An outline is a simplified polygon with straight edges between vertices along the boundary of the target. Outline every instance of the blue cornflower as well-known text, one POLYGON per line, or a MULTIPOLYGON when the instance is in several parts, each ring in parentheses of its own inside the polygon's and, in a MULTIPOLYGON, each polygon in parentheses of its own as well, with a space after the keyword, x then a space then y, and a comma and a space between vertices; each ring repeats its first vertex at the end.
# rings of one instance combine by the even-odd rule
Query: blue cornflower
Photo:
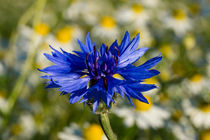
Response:
POLYGON ((147 79, 159 74, 159 71, 152 69, 150 69, 162 60, 162 56, 158 56, 151 59, 147 61, 143 64, 137 67, 132 64, 138 60, 147 50, 149 48, 141 48, 137 49, 139 42, 140 38, 139 34, 131 40, 129 38, 129 34, 130 33, 126 32, 119 46, 116 39, 110 47, 109 47, 104 44, 102 44, 99 52, 96 48, 95 43, 92 43, 88 33, 86 39, 86 46, 80 41, 78 39, 78 43, 82 51, 73 51, 74 53, 69 53, 61 49, 62 52, 59 51, 50 46, 53 51, 51 55, 44 53, 47 59, 54 63, 54 65, 39 70, 47 74, 47 75, 41 77, 45 79, 49 79, 47 88, 58 88, 62 95, 70 93, 69 102, 72 104, 79 101, 81 103, 87 102, 92 104, 93 114, 97 109, 102 100, 109 108, 111 103, 111 102, 115 103, 115 94, 120 94, 124 99, 124 94, 132 105, 134 105, 129 97, 135 98, 143 102, 148 103, 147 99, 140 93, 156 88, 156 86, 152 84, 143 84, 144 79, 147 79), (122 79, 116 78, 115 74, 124 78, 122 79))

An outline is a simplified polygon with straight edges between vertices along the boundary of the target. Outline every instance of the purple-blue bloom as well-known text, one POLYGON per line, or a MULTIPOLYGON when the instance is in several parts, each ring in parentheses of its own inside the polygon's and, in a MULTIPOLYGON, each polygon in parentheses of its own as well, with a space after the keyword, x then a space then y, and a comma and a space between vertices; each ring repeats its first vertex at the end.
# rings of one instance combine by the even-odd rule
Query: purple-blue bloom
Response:
POLYGON ((159 74, 159 71, 152 69, 150 69, 162 60, 162 56, 158 56, 151 59, 147 61, 143 64, 139 66, 131 65, 135 62, 147 51, 147 48, 141 48, 137 49, 139 42, 140 38, 139 34, 131 40, 129 38, 129 34, 130 33, 126 32, 119 46, 116 39, 110 47, 109 47, 104 44, 101 45, 100 50, 96 49, 95 43, 92 43, 88 33, 87 36, 85 45, 80 41, 78 39, 78 43, 82 51, 72 51, 75 53, 69 53, 61 49, 61 52, 57 50, 50 46, 52 50, 52 54, 44 54, 48 60, 54 63, 54 65, 39 70, 47 74, 47 75, 41 77, 45 79, 49 79, 47 88, 58 88, 62 95, 70 93, 69 102, 72 104, 79 101, 79 103, 90 102, 93 104, 93 114, 97 109, 102 100, 109 108, 111 103, 111 102, 115 103, 115 94, 120 94, 124 99, 124 94, 132 105, 133 105, 130 97, 135 98, 143 102, 148 103, 147 99, 141 93, 155 88, 157 87, 152 84, 143 84, 144 79, 147 79, 159 74), (113 77, 114 74, 118 74, 124 78, 121 80, 113 77))

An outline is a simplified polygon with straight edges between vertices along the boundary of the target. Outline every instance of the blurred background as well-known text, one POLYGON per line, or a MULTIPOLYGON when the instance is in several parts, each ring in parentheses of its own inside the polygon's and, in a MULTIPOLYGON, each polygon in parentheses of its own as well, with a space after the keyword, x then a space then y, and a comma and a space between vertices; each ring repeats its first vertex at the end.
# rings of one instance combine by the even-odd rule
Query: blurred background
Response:
POLYGON ((99 46, 103 42, 109 45, 116 39, 120 40, 127 30, 133 38, 139 32, 141 37, 139 47, 148 47, 149 49, 145 55, 138 61, 134 64, 137 66, 143 63, 150 58, 162 54, 164 59, 156 67, 161 73, 160 75, 145 81, 147 83, 154 83, 160 88, 144 93, 150 103, 149 105, 134 100, 136 110, 126 101, 119 98, 116 105, 111 109, 110 120, 114 131, 120 140, 210 140, 210 22, 210 0, 138 0, 134 1, 130 0, 41 0, 0 0, 0 139, 5 140, 44 140, 48 139, 53 140, 104 140, 106 139, 99 125, 97 116, 92 114, 88 107, 81 104, 70 105, 68 99, 70 95, 60 96, 57 89, 45 89, 45 81, 39 77, 44 74, 37 71, 37 68, 43 68, 51 64, 42 54, 51 52, 48 43, 57 49, 62 48, 67 51, 79 50, 76 39, 85 40, 85 36, 89 32, 92 39, 99 46))

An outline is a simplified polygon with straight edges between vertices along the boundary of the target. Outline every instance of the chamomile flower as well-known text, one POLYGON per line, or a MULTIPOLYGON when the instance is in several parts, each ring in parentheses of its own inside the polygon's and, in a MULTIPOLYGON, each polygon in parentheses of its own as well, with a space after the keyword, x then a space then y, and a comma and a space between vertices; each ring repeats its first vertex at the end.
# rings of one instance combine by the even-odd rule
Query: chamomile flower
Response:
POLYGON ((172 46, 173 45, 167 44, 162 44, 159 49, 162 55, 169 59, 170 60, 174 60, 176 58, 176 54, 175 54, 173 49, 172 46))
POLYGON ((147 0, 149 1, 145 0, 141 0, 141 3, 146 6, 150 8, 154 8, 158 7, 161 2, 161 0, 147 0))
POLYGON ((193 128, 186 119, 185 117, 181 117, 179 121, 180 122, 172 122, 168 124, 169 129, 171 129, 171 131, 175 136, 178 140, 196 140, 196 136, 197 137, 194 129, 193 128))
POLYGON ((186 49, 189 50, 193 49, 195 47, 196 43, 195 37, 191 34, 189 34, 185 36, 183 40, 183 43, 186 49))
POLYGON ((165 66, 166 67, 162 67, 161 70, 162 71, 159 77, 160 77, 160 79, 164 82, 166 82, 172 79, 171 74, 172 76, 171 72, 171 69, 169 67, 165 66))
POLYGON ((210 115, 210 104, 204 104, 197 106, 192 105, 192 104, 189 100, 185 100, 183 103, 183 106, 185 110, 186 116, 187 114, 190 118, 190 119, 194 125, 198 128, 202 128, 206 129, 210 128, 210 119, 209 121, 210 115))
POLYGON ((58 138, 61 140, 83 140, 82 138, 82 134, 81 130, 77 124, 74 123, 69 126, 64 128, 64 130, 58 133, 58 138))
POLYGON ((32 138, 36 132, 36 128, 34 120, 32 115, 31 114, 27 114, 26 113, 22 114, 18 120, 18 122, 12 124, 10 130, 11 135, 10 136, 8 135, 9 136, 4 136, 6 140, 7 139, 23 139, 28 140, 32 138))
POLYGON ((182 36, 188 32, 192 27, 191 21, 190 20, 187 16, 187 15, 183 10, 177 9, 178 10, 174 10, 171 16, 169 16, 165 17, 164 23, 165 23, 167 27, 171 29, 175 32, 177 36, 182 36))
POLYGON ((38 47, 44 42, 45 42, 48 37, 50 30, 50 26, 46 23, 39 23, 35 25, 34 28, 33 28, 26 26, 22 26, 20 30, 20 35, 18 39, 18 43, 15 45, 18 47, 14 48, 17 50, 15 51, 16 55, 15 54, 16 59, 14 60, 17 60, 15 64, 15 69, 19 71, 22 68, 23 62, 27 56, 27 53, 31 50, 30 46, 33 46, 38 47), (33 36, 33 45, 31 45, 32 40, 31 39, 33 36))
POLYGON ((20 117, 20 121, 19 119, 21 126, 22 130, 21 135, 22 138, 26 139, 30 139, 36 132, 36 128, 34 119, 32 115, 30 114, 24 114, 20 117))
POLYGON ((210 91, 209 84, 208 84, 210 81, 207 79, 201 74, 197 73, 197 74, 192 75, 190 78, 186 79, 182 82, 183 89, 187 91, 188 93, 196 95, 200 94, 201 92, 202 91, 207 90, 205 91, 210 91))
POLYGON ((96 23, 97 23, 99 14, 100 14, 102 8, 103 2, 96 1, 92 0, 94 1, 85 1, 87 2, 81 1, 72 1, 70 4, 70 5, 64 13, 63 15, 65 19, 76 21, 79 20, 81 21, 82 19, 86 24, 93 25, 96 23), (97 3, 97 4, 94 3, 98 2, 97 3))
POLYGON ((35 25, 34 29, 36 33, 40 35, 45 36, 48 34, 50 30, 49 26, 45 23, 40 23, 36 25, 35 25))
POLYGON ((107 140, 106 136, 105 136, 103 131, 101 127, 99 126, 101 125, 95 124, 90 124, 86 129, 85 127, 83 134, 84 140, 107 140))
POLYGON ((134 27, 145 26, 149 19, 149 16, 144 6, 140 3, 136 2, 137 3, 132 3, 129 5, 123 6, 122 5, 119 9, 116 15, 117 19, 119 23, 127 24, 129 23, 133 25, 134 27))
POLYGON ((77 37, 82 37, 83 35, 83 33, 79 27, 71 25, 72 26, 66 26, 57 30, 54 35, 49 35, 46 40, 40 47, 38 54, 36 58, 36 63, 37 67, 43 67, 47 65, 52 64, 48 61, 44 61, 45 59, 45 57, 41 54, 46 53, 50 53, 51 49, 49 48, 48 44, 52 44, 57 49, 62 46, 64 50, 71 52, 74 50, 78 50, 73 46, 75 46, 77 37))
POLYGON ((60 48, 62 46, 64 50, 72 52, 72 51, 76 49, 75 47, 74 49, 75 42, 76 44, 76 39, 84 36, 83 32, 81 28, 75 25, 68 25, 70 26, 65 26, 57 30, 54 35, 49 37, 47 41, 47 43, 57 47, 58 48, 60 48))
POLYGON ((105 136, 101 127, 97 124, 93 124, 87 125, 89 126, 83 129, 79 128, 79 126, 77 124, 73 123, 74 124, 69 125, 71 126, 65 127, 63 131, 58 133, 58 138, 61 140, 107 140, 106 136, 105 136))
POLYGON ((110 16, 103 16, 102 18, 101 16, 100 22, 94 27, 93 28, 91 32, 95 37, 99 37, 101 39, 112 39, 114 37, 118 37, 119 35, 119 30, 118 28, 115 20, 114 17, 110 16))
POLYGON ((160 128, 164 126, 164 120, 168 119, 170 116, 169 112, 168 112, 160 107, 152 103, 152 99, 150 97, 146 97, 149 103, 150 104, 146 104, 137 100, 134 100, 134 104, 136 108, 136 109, 128 107, 116 108, 114 112, 117 115, 124 118, 124 121, 125 125, 130 126, 132 126, 136 121, 136 123, 138 127, 143 129, 154 128, 160 128))

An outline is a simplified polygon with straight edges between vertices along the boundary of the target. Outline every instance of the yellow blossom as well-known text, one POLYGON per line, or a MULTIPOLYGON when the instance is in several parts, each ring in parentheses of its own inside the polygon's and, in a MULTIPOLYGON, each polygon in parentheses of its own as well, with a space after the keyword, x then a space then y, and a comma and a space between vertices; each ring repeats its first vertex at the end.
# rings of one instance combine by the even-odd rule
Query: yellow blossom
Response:
POLYGON ((73 27, 72 27, 66 26, 68 27, 64 27, 57 31, 56 34, 56 38, 59 42, 64 43, 66 43, 71 40, 73 31, 73 27))
POLYGON ((49 26, 48 25, 44 23, 40 23, 40 24, 35 25, 34 29, 36 33, 44 36, 48 34, 50 30, 49 26))
POLYGON ((101 20, 101 25, 106 28, 113 28, 116 24, 114 19, 112 18, 114 17, 108 16, 104 16, 101 20))
POLYGON ((201 132, 200 139, 201 140, 210 140, 210 130, 206 131, 205 130, 202 134, 201 132))
POLYGON ((196 74, 194 75, 190 78, 190 82, 191 81, 195 83, 200 82, 202 80, 203 76, 200 74, 196 74))
POLYGON ((132 8, 133 12, 137 14, 142 12, 143 10, 143 6, 139 4, 133 4, 131 8, 132 8))
POLYGON ((165 57, 169 58, 173 56, 173 51, 170 45, 169 44, 165 44, 161 46, 160 49, 161 52, 163 56, 167 56, 165 57))
POLYGON ((99 125, 95 124, 91 124, 88 128, 84 130, 84 136, 85 140, 102 140, 102 137, 104 133, 103 132, 103 131, 99 125))
POLYGON ((152 99, 150 97, 146 96, 144 97, 148 100, 149 104, 142 102, 136 99, 134 100, 134 104, 136 108, 137 111, 147 111, 151 109, 152 105, 152 99))
POLYGON ((180 10, 175 10, 173 13, 174 18, 177 20, 184 20, 186 17, 186 13, 185 15, 184 11, 180 10))

